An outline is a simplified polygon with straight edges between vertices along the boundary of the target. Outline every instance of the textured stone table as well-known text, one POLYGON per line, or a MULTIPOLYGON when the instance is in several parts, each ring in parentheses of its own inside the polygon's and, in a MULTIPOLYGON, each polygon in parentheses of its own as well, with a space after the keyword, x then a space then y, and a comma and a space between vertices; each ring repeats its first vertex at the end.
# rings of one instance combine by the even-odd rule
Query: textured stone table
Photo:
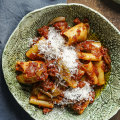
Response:
MULTIPOLYGON (((67 0, 68 3, 78 3, 86 5, 96 10, 106 17, 109 21, 111 21, 120 31, 120 5, 118 4, 117 4, 111 0, 67 0)), ((110 119, 111 120, 120 120, 120 109, 119 111, 115 116, 110 119)))

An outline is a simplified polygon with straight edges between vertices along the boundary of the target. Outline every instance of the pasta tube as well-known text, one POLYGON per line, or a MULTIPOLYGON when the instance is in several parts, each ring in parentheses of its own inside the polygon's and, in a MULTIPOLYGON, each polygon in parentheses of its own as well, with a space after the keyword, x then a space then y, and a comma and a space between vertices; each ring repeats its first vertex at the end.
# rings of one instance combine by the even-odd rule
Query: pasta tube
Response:
POLYGON ((43 107, 52 108, 54 107, 54 104, 51 103, 46 101, 40 100, 38 100, 35 96, 31 96, 29 102, 31 104, 38 105, 43 107))
POLYGON ((73 88, 76 88, 77 86, 77 81, 72 79, 71 80, 71 76, 70 72, 62 62, 61 65, 59 65, 62 69, 61 68, 60 73, 64 81, 65 80, 67 84, 67 85, 73 88))
POLYGON ((53 97, 50 93, 45 91, 42 89, 41 89, 39 85, 35 86, 34 87, 32 93, 32 95, 38 96, 38 94, 41 94, 42 92, 42 94, 47 96, 48 97, 52 98, 53 97))
POLYGON ((44 38, 45 37, 41 37, 40 39, 36 44, 32 46, 33 47, 29 49, 26 53, 26 55, 29 59, 34 60, 39 59, 37 58, 42 58, 44 56, 39 54, 38 53, 38 45, 40 40, 43 40, 44 38))
POLYGON ((43 94, 39 93, 38 92, 37 97, 40 101, 41 100, 50 101, 50 98, 47 96, 43 94))
POLYGON ((51 99, 53 97, 51 93, 47 92, 42 89, 39 88, 39 91, 44 94, 50 97, 51 99))
POLYGON ((98 81, 98 85, 102 85, 105 84, 104 71, 104 67, 103 69, 104 65, 104 62, 102 61, 97 62, 95 64, 95 68, 97 73, 98 81))
POLYGON ((37 80, 35 76, 29 77, 28 78, 27 74, 19 74, 21 75, 17 75, 17 77, 16 77, 19 82, 23 84, 31 84, 39 81, 38 78, 37 80))
POLYGON ((24 74, 21 74, 16 77, 20 83, 26 84, 29 83, 29 84, 37 82, 41 80, 46 80, 48 76, 47 71, 47 69, 44 62, 40 61, 35 61, 21 62, 18 61, 16 64, 16 70, 19 71, 20 71, 24 74))
POLYGON ((89 32, 89 24, 87 23, 83 24, 85 23, 81 23, 79 24, 78 24, 69 29, 63 33, 64 35, 68 37, 68 45, 70 45, 76 42, 85 41, 87 38, 87 36, 89 32))
POLYGON ((89 63, 84 65, 85 70, 89 77, 92 82, 92 84, 98 84, 98 79, 95 73, 93 64, 91 63, 93 62, 89 62, 89 63))
POLYGON ((101 48, 101 43, 99 42, 92 42, 92 46, 93 45, 97 48, 101 48))
MULTIPOLYGON (((44 62, 40 61, 31 61, 25 62, 17 61, 16 64, 16 71, 20 71, 24 73, 27 73, 25 72, 29 69, 27 68, 31 69, 29 68, 29 67, 33 65, 33 66, 40 67, 42 63, 45 67, 44 62)), ((31 68, 32 69, 34 69, 34 67, 31 68)))
POLYGON ((97 57, 91 53, 78 52, 77 53, 79 59, 80 59, 92 61, 100 61, 102 59, 102 55, 98 57, 97 57))
POLYGON ((51 93, 53 97, 55 97, 61 94, 62 92, 59 88, 54 85, 52 89, 51 88, 51 93))

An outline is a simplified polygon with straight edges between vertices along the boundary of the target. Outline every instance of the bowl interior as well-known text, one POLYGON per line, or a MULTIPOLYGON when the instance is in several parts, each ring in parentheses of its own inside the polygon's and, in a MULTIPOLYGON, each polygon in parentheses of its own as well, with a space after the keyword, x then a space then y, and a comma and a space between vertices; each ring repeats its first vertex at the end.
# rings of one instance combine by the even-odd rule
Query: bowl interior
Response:
POLYGON ((89 8, 82 5, 76 4, 61 4, 63 5, 58 5, 46 7, 32 12, 26 15, 19 24, 9 39, 9 40, 4 50, 2 59, 2 63, 4 75, 5 79, 10 91, 18 102, 23 108, 26 111, 35 119, 44 120, 55 120, 53 119, 62 120, 104 120, 109 119, 111 116, 115 114, 120 107, 120 86, 119 88, 120 82, 120 62, 119 64, 120 58, 120 53, 119 55, 120 47, 120 34, 116 28, 108 21, 102 16, 93 10, 89 8), (100 40, 109 50, 112 62, 112 66, 111 73, 109 80, 105 88, 102 92, 100 96, 96 99, 94 103, 90 105, 89 106, 82 115, 79 115, 71 114, 71 112, 65 109, 65 110, 59 108, 55 108, 52 112, 47 115, 43 115, 41 110, 40 109, 29 104, 29 87, 27 86, 20 85, 16 79, 15 65, 18 60, 24 61, 26 60, 25 53, 29 48, 29 42, 28 38, 33 38, 37 35, 36 30, 42 26, 47 25, 49 21, 58 16, 65 16, 67 21, 71 26, 74 18, 78 17, 81 19, 88 18, 89 20, 90 25, 91 29, 91 33, 96 33, 100 40))

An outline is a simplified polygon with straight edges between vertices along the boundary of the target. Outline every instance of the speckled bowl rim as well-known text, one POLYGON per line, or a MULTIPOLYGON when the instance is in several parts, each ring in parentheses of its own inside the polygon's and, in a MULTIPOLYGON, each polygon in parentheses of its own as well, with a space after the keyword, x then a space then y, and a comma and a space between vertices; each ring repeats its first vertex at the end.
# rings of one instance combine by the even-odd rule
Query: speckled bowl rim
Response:
MULTIPOLYGON (((47 8, 52 7, 63 5, 70 6, 72 5, 81 6, 87 9, 88 9, 93 12, 97 14, 101 17, 106 21, 107 21, 112 28, 114 28, 114 29, 120 36, 120 31, 105 17, 100 13, 93 9, 85 5, 76 3, 61 3, 59 4, 51 5, 43 7, 39 9, 33 10, 35 11, 30 12, 24 16, 15 29, 12 33, 7 42, 4 48, 2 55, 2 65, 3 73, 5 76, 4 71, 3 64, 3 60, 4 52, 6 48, 9 43, 11 38, 15 33, 18 28, 18 27, 22 22, 25 18, 28 18, 26 17, 30 15, 28 14, 34 13, 39 11, 43 11, 42 10, 47 8)), ((106 120, 107 120, 114 116, 118 111, 119 109, 120 111, 120 106, 117 110, 117 107, 116 110, 112 112, 113 113, 109 115, 108 118, 103 119, 106 120)), ((20 104, 14 96, 10 90, 9 87, 8 83, 6 81, 5 79, 6 84, 7 84, 8 88, 12 95, 20 106, 30 115, 24 108, 24 107, 20 105, 20 104)), ((32 117, 34 116, 30 116, 34 119, 36 119, 32 117)))

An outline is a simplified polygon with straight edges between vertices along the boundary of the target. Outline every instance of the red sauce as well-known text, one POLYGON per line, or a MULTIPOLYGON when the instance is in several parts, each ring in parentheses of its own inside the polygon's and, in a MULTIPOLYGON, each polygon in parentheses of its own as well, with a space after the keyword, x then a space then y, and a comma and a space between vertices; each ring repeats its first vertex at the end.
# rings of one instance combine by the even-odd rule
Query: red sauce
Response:
POLYGON ((91 53, 97 57, 98 58, 102 56, 102 54, 100 50, 101 49, 95 48, 94 47, 91 51, 91 53))
POLYGON ((77 73, 73 75, 75 76, 70 77, 73 79, 79 81, 81 79, 85 72, 83 68, 81 67, 83 66, 81 62, 78 60, 77 59, 78 67, 78 72, 75 72, 77 73))
POLYGON ((41 63, 39 68, 38 66, 38 63, 33 61, 32 62, 31 61, 25 71, 25 73, 28 78, 32 77, 36 77, 37 80, 46 80, 48 76, 47 71, 47 69, 44 63, 41 63), (40 71, 41 74, 39 74, 40 71), (41 68, 41 66, 42 66, 42 67, 41 68))
POLYGON ((84 41, 86 42, 79 43, 76 48, 78 52, 79 51, 84 52, 91 53, 97 57, 99 58, 101 55, 102 57, 101 48, 98 48, 93 45, 92 46, 93 41, 84 41))
POLYGON ((93 103, 95 99, 95 93, 96 92, 92 91, 92 94, 89 95, 93 98, 92 99, 90 102, 91 103, 93 103))
POLYGON ((79 51, 88 51, 92 49, 92 45, 91 42, 93 41, 84 41, 86 42, 82 42, 77 45, 76 49, 79 51))
POLYGON ((51 61, 47 61, 47 66, 46 64, 48 72, 49 75, 54 77, 55 76, 60 73, 59 72, 57 65, 57 61, 55 60, 49 60, 51 61))
POLYGON ((48 108, 43 108, 43 114, 46 114, 52 111, 52 109, 48 108))
POLYGON ((23 65, 24 63, 25 62, 20 62, 20 65, 23 65))
POLYGON ((68 29, 68 25, 67 22, 63 21, 59 22, 57 22, 53 25, 57 30, 61 30, 62 31, 66 29, 67 27, 68 29))
POLYGON ((47 40, 48 38, 48 31, 49 27, 48 26, 44 26, 38 29, 38 33, 42 36, 44 36, 47 40))
POLYGON ((83 21, 84 23, 88 23, 89 22, 87 18, 86 17, 83 21))
POLYGON ((86 84, 82 81, 81 80, 78 84, 78 87, 83 88, 85 85, 86 84))
POLYGON ((85 25, 88 29, 90 27, 89 24, 85 24, 85 25))
POLYGON ((45 81, 48 77, 47 68, 45 64, 42 64, 39 70, 42 70, 42 74, 39 76, 40 80, 41 80, 45 81))
POLYGON ((25 79, 25 81, 24 79, 25 83, 32 83, 32 80, 30 79, 25 79))
POLYGON ((78 24, 82 22, 78 19, 80 18, 77 18, 72 21, 76 24, 78 24))
POLYGON ((69 29, 65 29, 61 31, 60 34, 65 37, 64 35, 64 31, 65 32, 69 29))
POLYGON ((20 62, 19 65, 17 62, 16 67, 16 71, 19 71, 23 72, 23 66, 24 62, 20 62))
POLYGON ((77 36, 75 34, 72 38, 72 39, 74 42, 77 41, 77 36))
POLYGON ((83 31, 86 29, 85 24, 83 27, 83 31))
POLYGON ((103 56, 104 64, 104 68, 105 72, 108 72, 110 70, 111 66, 111 61, 110 57, 108 53, 108 49, 103 47, 101 47, 101 52, 103 56))
POLYGON ((109 65, 111 62, 110 56, 108 54, 108 49, 107 48, 103 48, 102 46, 101 51, 103 55, 103 58, 105 62, 105 63, 109 65))
POLYGON ((72 106, 73 110, 74 110, 79 114, 81 114, 88 105, 88 104, 85 103, 88 101, 81 101, 76 103, 72 106))
POLYGON ((81 30, 79 29, 77 29, 77 35, 80 36, 80 34, 81 30))
POLYGON ((37 53, 31 53, 29 57, 30 58, 33 60, 39 59, 39 55, 38 57, 37 53))
POLYGON ((103 61, 103 65, 101 67, 102 70, 105 71, 105 63, 103 61))
POLYGON ((51 90, 52 86, 53 88, 54 83, 48 79, 44 82, 45 81, 41 82, 41 84, 40 85, 43 90, 47 92, 47 91, 51 90))
POLYGON ((95 68, 97 67, 94 67, 94 71, 97 77, 99 74, 99 73, 97 69, 95 68))

